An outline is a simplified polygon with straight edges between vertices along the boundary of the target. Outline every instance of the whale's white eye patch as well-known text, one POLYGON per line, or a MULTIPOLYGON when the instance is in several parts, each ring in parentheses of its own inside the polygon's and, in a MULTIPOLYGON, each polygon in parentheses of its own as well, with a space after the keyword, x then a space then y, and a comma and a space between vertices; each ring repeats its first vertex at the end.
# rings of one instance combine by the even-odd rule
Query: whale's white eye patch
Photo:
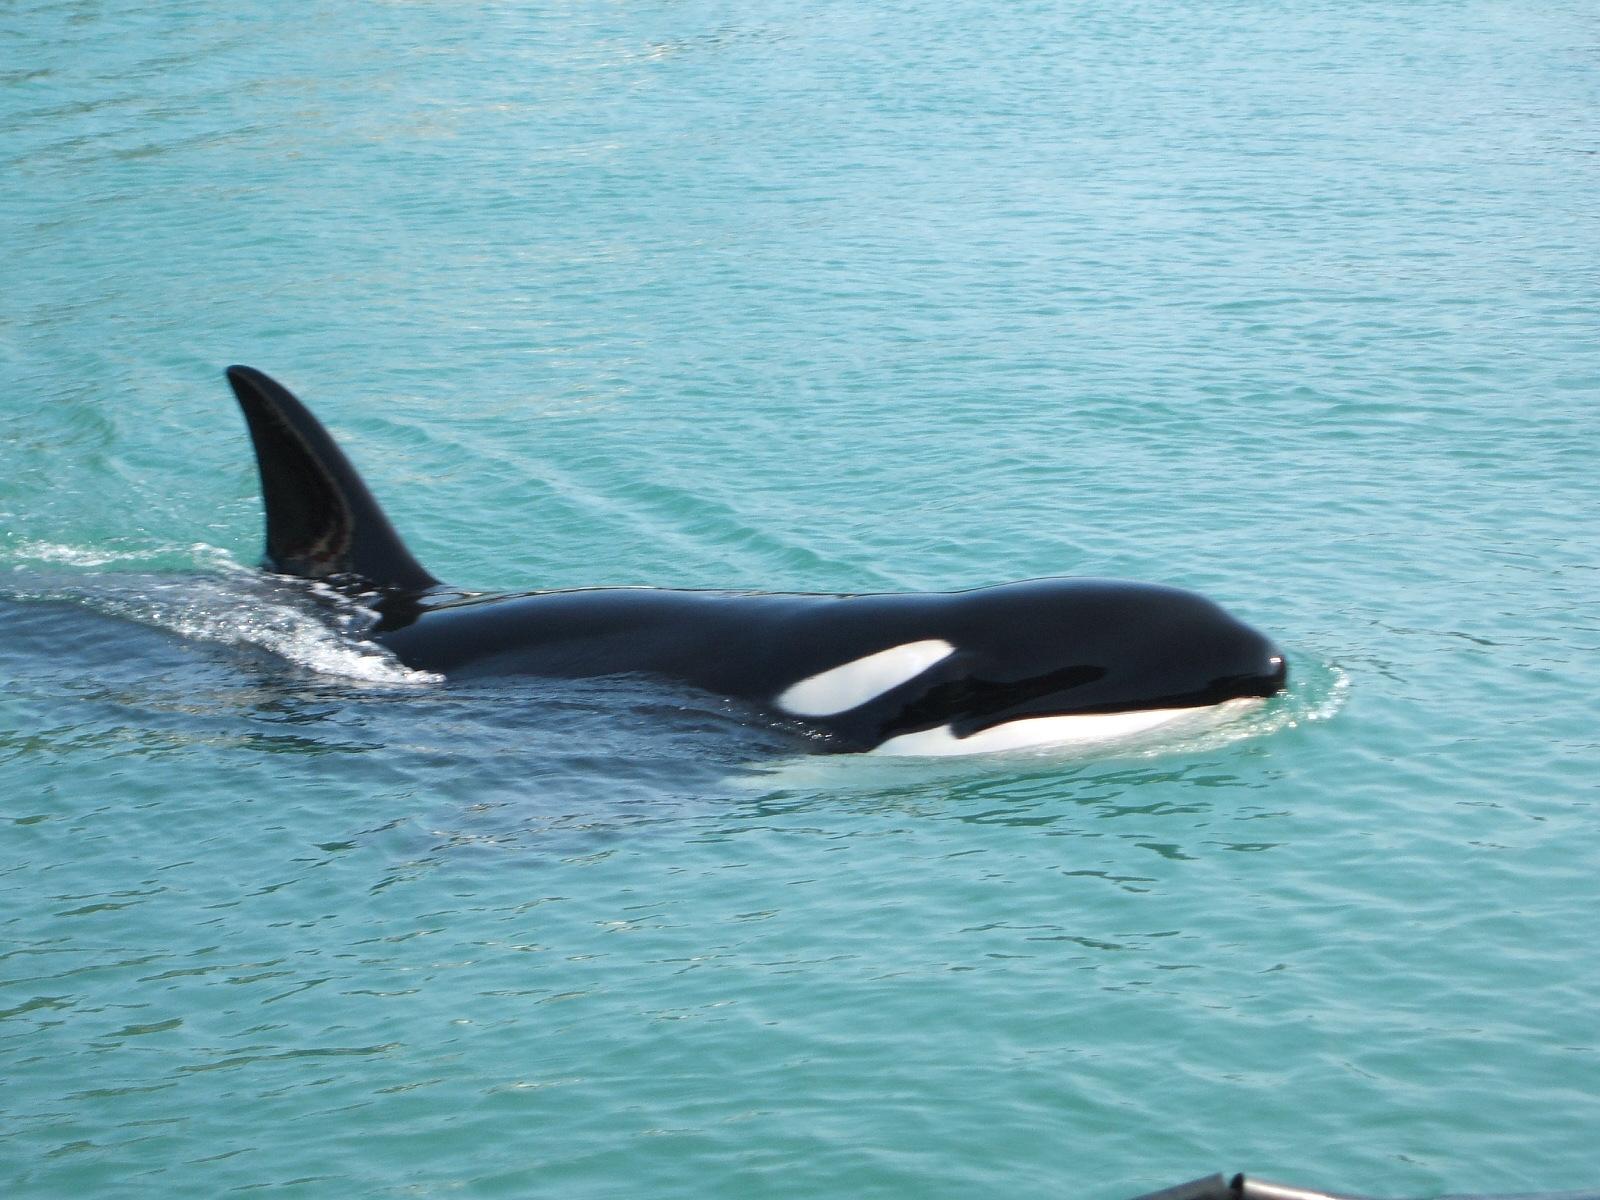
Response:
POLYGON ((777 697, 777 705, 795 715, 817 717, 834 715, 857 707, 912 679, 954 652, 951 644, 937 638, 891 647, 811 676, 791 686, 777 697))

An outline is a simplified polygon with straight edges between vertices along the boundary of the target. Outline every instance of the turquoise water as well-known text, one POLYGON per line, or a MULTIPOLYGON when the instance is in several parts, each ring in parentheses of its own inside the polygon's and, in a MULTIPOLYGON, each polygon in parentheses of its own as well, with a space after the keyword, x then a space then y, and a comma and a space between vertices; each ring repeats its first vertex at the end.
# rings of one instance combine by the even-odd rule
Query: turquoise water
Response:
POLYGON ((1220 1168, 1387 1195, 1575 1188, 1600 1182, 1600 958, 1596 952, 1600 653, 1600 326, 1600 21, 1589 3, 851 4, 233 5, 222 8, 21 0, 0 13, 0 1183, 7 1196, 1053 1197, 1113 1199, 1220 1168), (1252 720, 1162 745, 951 762, 808 761, 728 707, 635 680, 451 689, 418 681, 349 640, 338 615, 251 573, 261 533, 253 463, 220 369, 241 360, 282 376, 335 428, 429 569, 478 589, 620 583, 792 590, 951 589, 1056 573, 1128 577, 1201 589, 1288 647, 1294 688, 1252 720))

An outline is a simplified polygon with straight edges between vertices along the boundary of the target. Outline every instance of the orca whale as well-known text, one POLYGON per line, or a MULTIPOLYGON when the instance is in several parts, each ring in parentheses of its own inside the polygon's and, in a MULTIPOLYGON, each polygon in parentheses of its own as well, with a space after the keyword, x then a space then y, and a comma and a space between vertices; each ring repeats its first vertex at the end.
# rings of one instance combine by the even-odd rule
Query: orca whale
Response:
POLYGON ((589 677, 631 674, 658 677, 735 699, 802 729, 818 751, 945 755, 1100 740, 1141 732, 1198 710, 1277 693, 1286 685, 1285 657, 1268 639, 1202 596, 1172 587, 1093 579, 1043 579, 950 593, 841 595, 761 594, 623 587, 486 595, 444 586, 415 560, 331 435, 287 389, 256 369, 233 365, 226 374, 244 414, 256 453, 266 514, 265 570, 327 585, 376 612, 369 636, 409 667, 455 680, 498 676, 589 677))

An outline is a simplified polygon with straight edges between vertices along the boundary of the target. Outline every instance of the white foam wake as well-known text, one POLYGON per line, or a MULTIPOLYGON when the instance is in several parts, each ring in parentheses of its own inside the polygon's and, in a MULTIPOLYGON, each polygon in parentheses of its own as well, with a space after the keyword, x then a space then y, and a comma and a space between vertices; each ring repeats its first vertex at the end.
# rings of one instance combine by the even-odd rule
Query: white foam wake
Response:
POLYGON ((375 614, 326 588, 272 577, 237 562, 224 550, 208 545, 120 550, 32 542, 11 546, 5 555, 13 570, 0 578, 0 588, 13 599, 79 602, 89 609, 166 630, 192 640, 263 651, 317 674, 381 685, 437 683, 439 676, 409 669, 380 646, 362 639, 375 614), (41 573, 34 564, 53 564, 81 569, 41 573), (150 567, 171 568, 151 573, 150 567))

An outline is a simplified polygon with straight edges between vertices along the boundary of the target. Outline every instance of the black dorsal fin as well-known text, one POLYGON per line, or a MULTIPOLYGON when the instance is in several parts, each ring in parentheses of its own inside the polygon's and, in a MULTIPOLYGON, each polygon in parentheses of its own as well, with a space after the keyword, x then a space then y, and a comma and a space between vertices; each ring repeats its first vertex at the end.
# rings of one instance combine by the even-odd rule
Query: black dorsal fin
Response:
POLYGON ((266 567, 274 572, 322 581, 350 594, 372 590, 421 592, 439 583, 411 555, 354 468, 322 425, 289 391, 259 370, 233 365, 225 372, 244 413, 256 451, 266 518, 266 567))

